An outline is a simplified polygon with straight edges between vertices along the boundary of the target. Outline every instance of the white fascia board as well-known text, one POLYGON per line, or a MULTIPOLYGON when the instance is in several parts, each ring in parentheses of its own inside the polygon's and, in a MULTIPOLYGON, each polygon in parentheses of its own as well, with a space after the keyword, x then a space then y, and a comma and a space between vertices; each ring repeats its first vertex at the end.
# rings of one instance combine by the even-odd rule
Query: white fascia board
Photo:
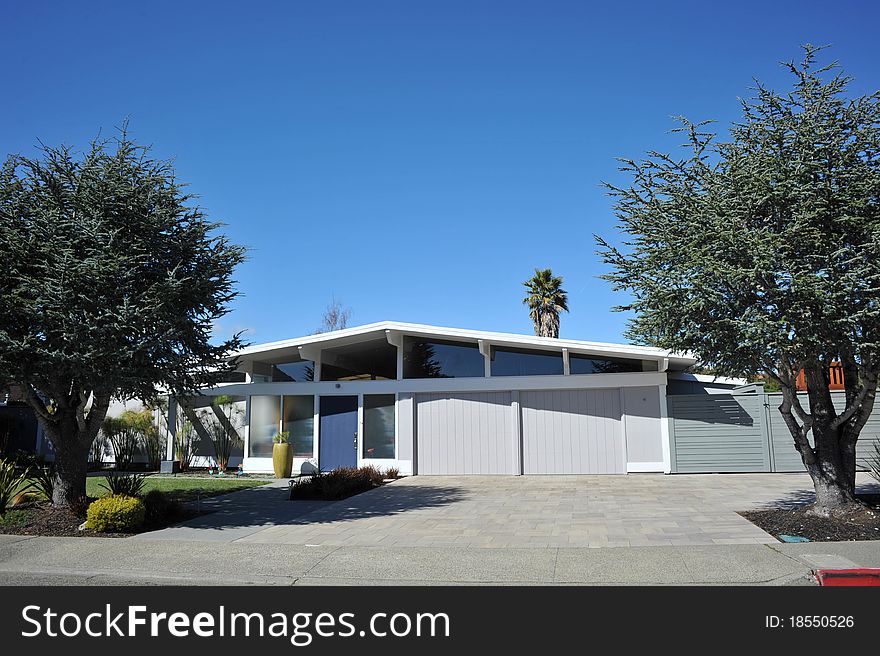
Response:
POLYGON ((651 347, 542 337, 405 323, 385 321, 331 332, 251 346, 241 350, 236 355, 249 359, 259 355, 274 357, 297 352, 297 347, 313 345, 318 348, 354 343, 374 334, 377 339, 391 332, 403 335, 415 335, 440 339, 472 341, 504 346, 541 348, 552 350, 568 348, 570 352, 616 357, 646 359, 660 362, 665 358, 669 359, 670 364, 685 367, 695 363, 697 359, 685 354, 674 354, 662 349, 651 347))
POLYGON ((735 378, 702 374, 697 374, 686 372, 669 372, 669 378, 676 380, 695 381, 705 383, 714 383, 735 386, 740 386, 748 384, 748 380, 741 378, 735 378))
POLYGON ((667 374, 656 372, 634 372, 630 373, 566 375, 476 377, 472 378, 435 378, 392 380, 250 383, 231 384, 220 389, 205 389, 200 392, 208 397, 219 394, 246 395, 335 395, 446 392, 572 389, 608 389, 665 385, 667 374))

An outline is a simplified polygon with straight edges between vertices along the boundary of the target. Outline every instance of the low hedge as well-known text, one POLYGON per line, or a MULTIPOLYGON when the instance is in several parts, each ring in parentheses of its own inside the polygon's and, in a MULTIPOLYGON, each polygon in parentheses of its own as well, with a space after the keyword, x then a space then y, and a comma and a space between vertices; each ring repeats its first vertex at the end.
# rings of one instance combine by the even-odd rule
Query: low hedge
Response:
POLYGON ((332 471, 318 474, 296 481, 291 488, 290 499, 317 500, 340 500, 370 490, 382 484, 384 476, 378 469, 372 466, 367 466, 358 468, 349 467, 336 469, 332 471))
POLYGON ((87 511, 85 528, 101 532, 134 532, 144 523, 146 510, 143 502, 139 499, 129 496, 113 495, 98 499, 90 504, 87 511))

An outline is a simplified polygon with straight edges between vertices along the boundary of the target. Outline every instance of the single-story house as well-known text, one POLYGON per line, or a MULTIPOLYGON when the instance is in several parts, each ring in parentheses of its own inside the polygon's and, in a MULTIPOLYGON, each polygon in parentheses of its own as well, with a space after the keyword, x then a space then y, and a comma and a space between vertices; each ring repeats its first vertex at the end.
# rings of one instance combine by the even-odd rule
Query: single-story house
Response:
MULTIPOLYGON (((272 472, 273 435, 286 430, 293 446, 295 473, 369 464, 398 470, 403 474, 624 474, 632 472, 671 472, 672 468, 666 394, 669 383, 700 386, 700 379, 683 371, 695 363, 694 358, 656 348, 449 328, 389 321, 249 347, 236 354, 237 369, 224 384, 202 391, 203 396, 179 401, 188 417, 196 420, 199 409, 214 421, 210 397, 223 395, 236 416, 219 418, 237 425, 243 439, 242 464, 245 472, 272 472)), ((703 380, 707 386, 731 389, 741 381, 703 380)))

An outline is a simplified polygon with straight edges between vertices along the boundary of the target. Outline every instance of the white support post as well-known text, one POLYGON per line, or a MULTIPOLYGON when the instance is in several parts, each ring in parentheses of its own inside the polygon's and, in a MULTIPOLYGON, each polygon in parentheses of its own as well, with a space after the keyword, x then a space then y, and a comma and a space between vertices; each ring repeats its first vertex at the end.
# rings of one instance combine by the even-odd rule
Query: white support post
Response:
POLYGON ((484 377, 491 377, 491 344, 484 340, 478 340, 479 352, 484 356, 484 377))
POLYGON ((659 413, 660 419, 661 441, 664 473, 670 474, 672 470, 671 461, 671 433, 669 424, 671 420, 668 415, 667 402, 667 386, 664 384, 659 386, 659 400, 660 404, 659 413))
POLYGON ((318 394, 314 394, 314 398, 313 440, 313 452, 312 456, 316 462, 318 471, 320 471, 319 451, 320 429, 320 398, 318 394))
POLYGON ((523 475, 523 447, 522 434, 521 413, 519 395, 519 391, 511 391, 511 426, 512 424, 511 436, 513 441, 512 458, 512 473, 515 475, 523 475))
POLYGON ((571 371, 570 370, 570 363, 569 348, 562 348, 563 364, 563 375, 570 375, 571 371))

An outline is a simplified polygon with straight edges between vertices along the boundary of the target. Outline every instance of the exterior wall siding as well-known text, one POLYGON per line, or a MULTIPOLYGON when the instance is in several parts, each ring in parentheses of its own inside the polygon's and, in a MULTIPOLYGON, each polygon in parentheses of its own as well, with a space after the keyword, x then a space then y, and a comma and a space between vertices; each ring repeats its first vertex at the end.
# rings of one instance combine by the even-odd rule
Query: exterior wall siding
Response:
MULTIPOLYGON (((782 401, 781 393, 767 394, 769 422, 775 466, 773 470, 781 472, 796 472, 805 471, 800 455, 794 447, 793 439, 778 409, 782 401)), ((880 408, 875 407, 875 411, 870 416, 862 431, 856 446, 857 467, 864 468, 865 459, 873 452, 873 443, 880 443, 880 408)), ((845 408, 845 394, 841 392, 832 392, 832 398, 838 413, 845 408)), ((798 394, 801 402, 805 409, 809 412, 809 402, 806 394, 798 394)), ((809 443, 813 444, 811 435, 809 443)))
POLYGON ((680 473, 720 472, 771 472, 769 445, 765 437, 763 395, 746 395, 714 394, 702 395, 668 396, 669 413, 674 443, 675 460, 673 471, 680 473))
MULTIPOLYGON (((799 453, 795 450, 792 438, 778 410, 782 397, 780 393, 765 394, 668 396, 669 420, 672 433, 673 473, 746 472, 794 472, 805 471, 799 453)), ((857 465, 859 469, 865 469, 865 460, 873 450, 873 443, 880 443, 880 409, 876 409, 867 422, 857 444, 857 465)), ((843 392, 832 392, 835 407, 840 411, 844 408, 845 398, 843 392)), ((801 403, 808 409, 806 394, 801 394, 801 403)))
POLYGON ((510 392, 475 392, 450 394, 419 394, 415 396, 416 410, 418 474, 513 474, 513 451, 510 392))
POLYGON ((663 463, 663 451, 660 420, 660 396, 658 387, 638 387, 622 389, 624 404, 623 410, 625 426, 626 444, 626 459, 628 463, 663 463))
POLYGON ((522 418, 523 474, 606 474, 625 473, 626 467, 621 421, 620 392, 616 389, 599 390, 560 390, 544 392, 521 392, 520 399, 522 418))

